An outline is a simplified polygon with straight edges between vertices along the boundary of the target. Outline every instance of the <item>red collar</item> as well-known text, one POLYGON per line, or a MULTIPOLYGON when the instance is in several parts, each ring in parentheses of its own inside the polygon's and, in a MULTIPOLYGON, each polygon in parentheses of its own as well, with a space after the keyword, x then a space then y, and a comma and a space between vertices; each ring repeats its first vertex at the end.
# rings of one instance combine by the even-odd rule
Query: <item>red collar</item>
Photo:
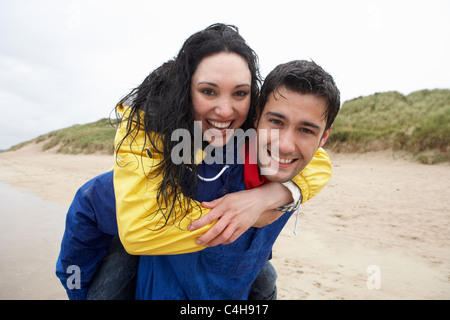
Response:
POLYGON ((268 182, 271 182, 264 176, 260 176, 259 170, 256 159, 256 146, 254 145, 256 141, 253 137, 249 143, 245 144, 244 172, 244 179, 246 190, 251 189, 268 182), (251 145, 251 147, 248 146, 251 145))

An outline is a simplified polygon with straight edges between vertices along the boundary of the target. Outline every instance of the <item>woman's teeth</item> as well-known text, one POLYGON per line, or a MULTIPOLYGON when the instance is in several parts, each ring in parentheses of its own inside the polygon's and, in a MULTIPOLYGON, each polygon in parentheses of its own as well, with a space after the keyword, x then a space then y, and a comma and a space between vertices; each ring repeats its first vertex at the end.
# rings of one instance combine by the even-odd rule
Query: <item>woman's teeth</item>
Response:
POLYGON ((230 127, 230 126, 232 122, 233 121, 227 122, 219 122, 208 120, 208 123, 215 127, 219 129, 225 129, 229 127, 230 127))
POLYGON ((295 159, 280 158, 277 156, 271 153, 271 155, 270 153, 271 158, 280 163, 284 164, 288 164, 294 161, 295 159))

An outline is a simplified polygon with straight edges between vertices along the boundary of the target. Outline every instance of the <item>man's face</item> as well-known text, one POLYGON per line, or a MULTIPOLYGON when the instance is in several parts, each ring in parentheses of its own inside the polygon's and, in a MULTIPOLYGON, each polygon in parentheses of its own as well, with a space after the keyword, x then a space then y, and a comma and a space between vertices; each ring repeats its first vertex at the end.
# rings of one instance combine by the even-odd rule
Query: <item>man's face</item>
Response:
POLYGON ((265 175, 269 180, 277 182, 285 182, 292 179, 310 162, 318 148, 324 145, 328 137, 330 129, 325 132, 326 120, 323 115, 326 110, 326 103, 324 99, 318 98, 311 94, 302 94, 290 91, 283 86, 275 93, 275 97, 271 94, 268 99, 257 124, 258 144, 258 164, 261 170, 261 174, 265 175))

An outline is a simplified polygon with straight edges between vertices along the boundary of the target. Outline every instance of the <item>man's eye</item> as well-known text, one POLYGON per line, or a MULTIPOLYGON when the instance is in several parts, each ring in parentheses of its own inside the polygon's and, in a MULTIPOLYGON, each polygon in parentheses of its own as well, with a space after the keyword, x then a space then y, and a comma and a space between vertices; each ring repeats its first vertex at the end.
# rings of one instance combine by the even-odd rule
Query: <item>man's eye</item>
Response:
POLYGON ((269 123, 270 122, 275 125, 282 125, 282 121, 281 121, 277 119, 269 119, 269 123))
POLYGON ((306 128, 302 128, 301 131, 302 132, 308 134, 314 134, 314 131, 311 130, 306 128))

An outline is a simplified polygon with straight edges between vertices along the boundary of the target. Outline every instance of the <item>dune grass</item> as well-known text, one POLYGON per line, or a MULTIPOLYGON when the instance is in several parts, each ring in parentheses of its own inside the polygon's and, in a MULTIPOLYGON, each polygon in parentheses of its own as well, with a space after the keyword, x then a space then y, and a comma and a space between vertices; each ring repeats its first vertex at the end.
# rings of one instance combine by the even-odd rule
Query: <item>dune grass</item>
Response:
POLYGON ((420 162, 431 163, 446 161, 450 161, 450 90, 443 89, 417 91, 405 96, 396 91, 375 94, 365 97, 361 97, 345 102, 342 107, 334 124, 327 146, 335 151, 346 152, 363 152, 389 149, 406 151, 414 155, 420 162))
MULTIPOLYGON (((95 153, 108 154, 113 154, 114 150, 114 139, 116 131, 110 120, 105 118, 95 122, 82 125, 75 125, 63 129, 57 130, 41 136, 33 140, 34 143, 44 142, 42 151, 44 151, 55 148, 56 152, 67 154, 91 154, 95 153)), ((20 145, 12 148, 20 147, 20 145)))

